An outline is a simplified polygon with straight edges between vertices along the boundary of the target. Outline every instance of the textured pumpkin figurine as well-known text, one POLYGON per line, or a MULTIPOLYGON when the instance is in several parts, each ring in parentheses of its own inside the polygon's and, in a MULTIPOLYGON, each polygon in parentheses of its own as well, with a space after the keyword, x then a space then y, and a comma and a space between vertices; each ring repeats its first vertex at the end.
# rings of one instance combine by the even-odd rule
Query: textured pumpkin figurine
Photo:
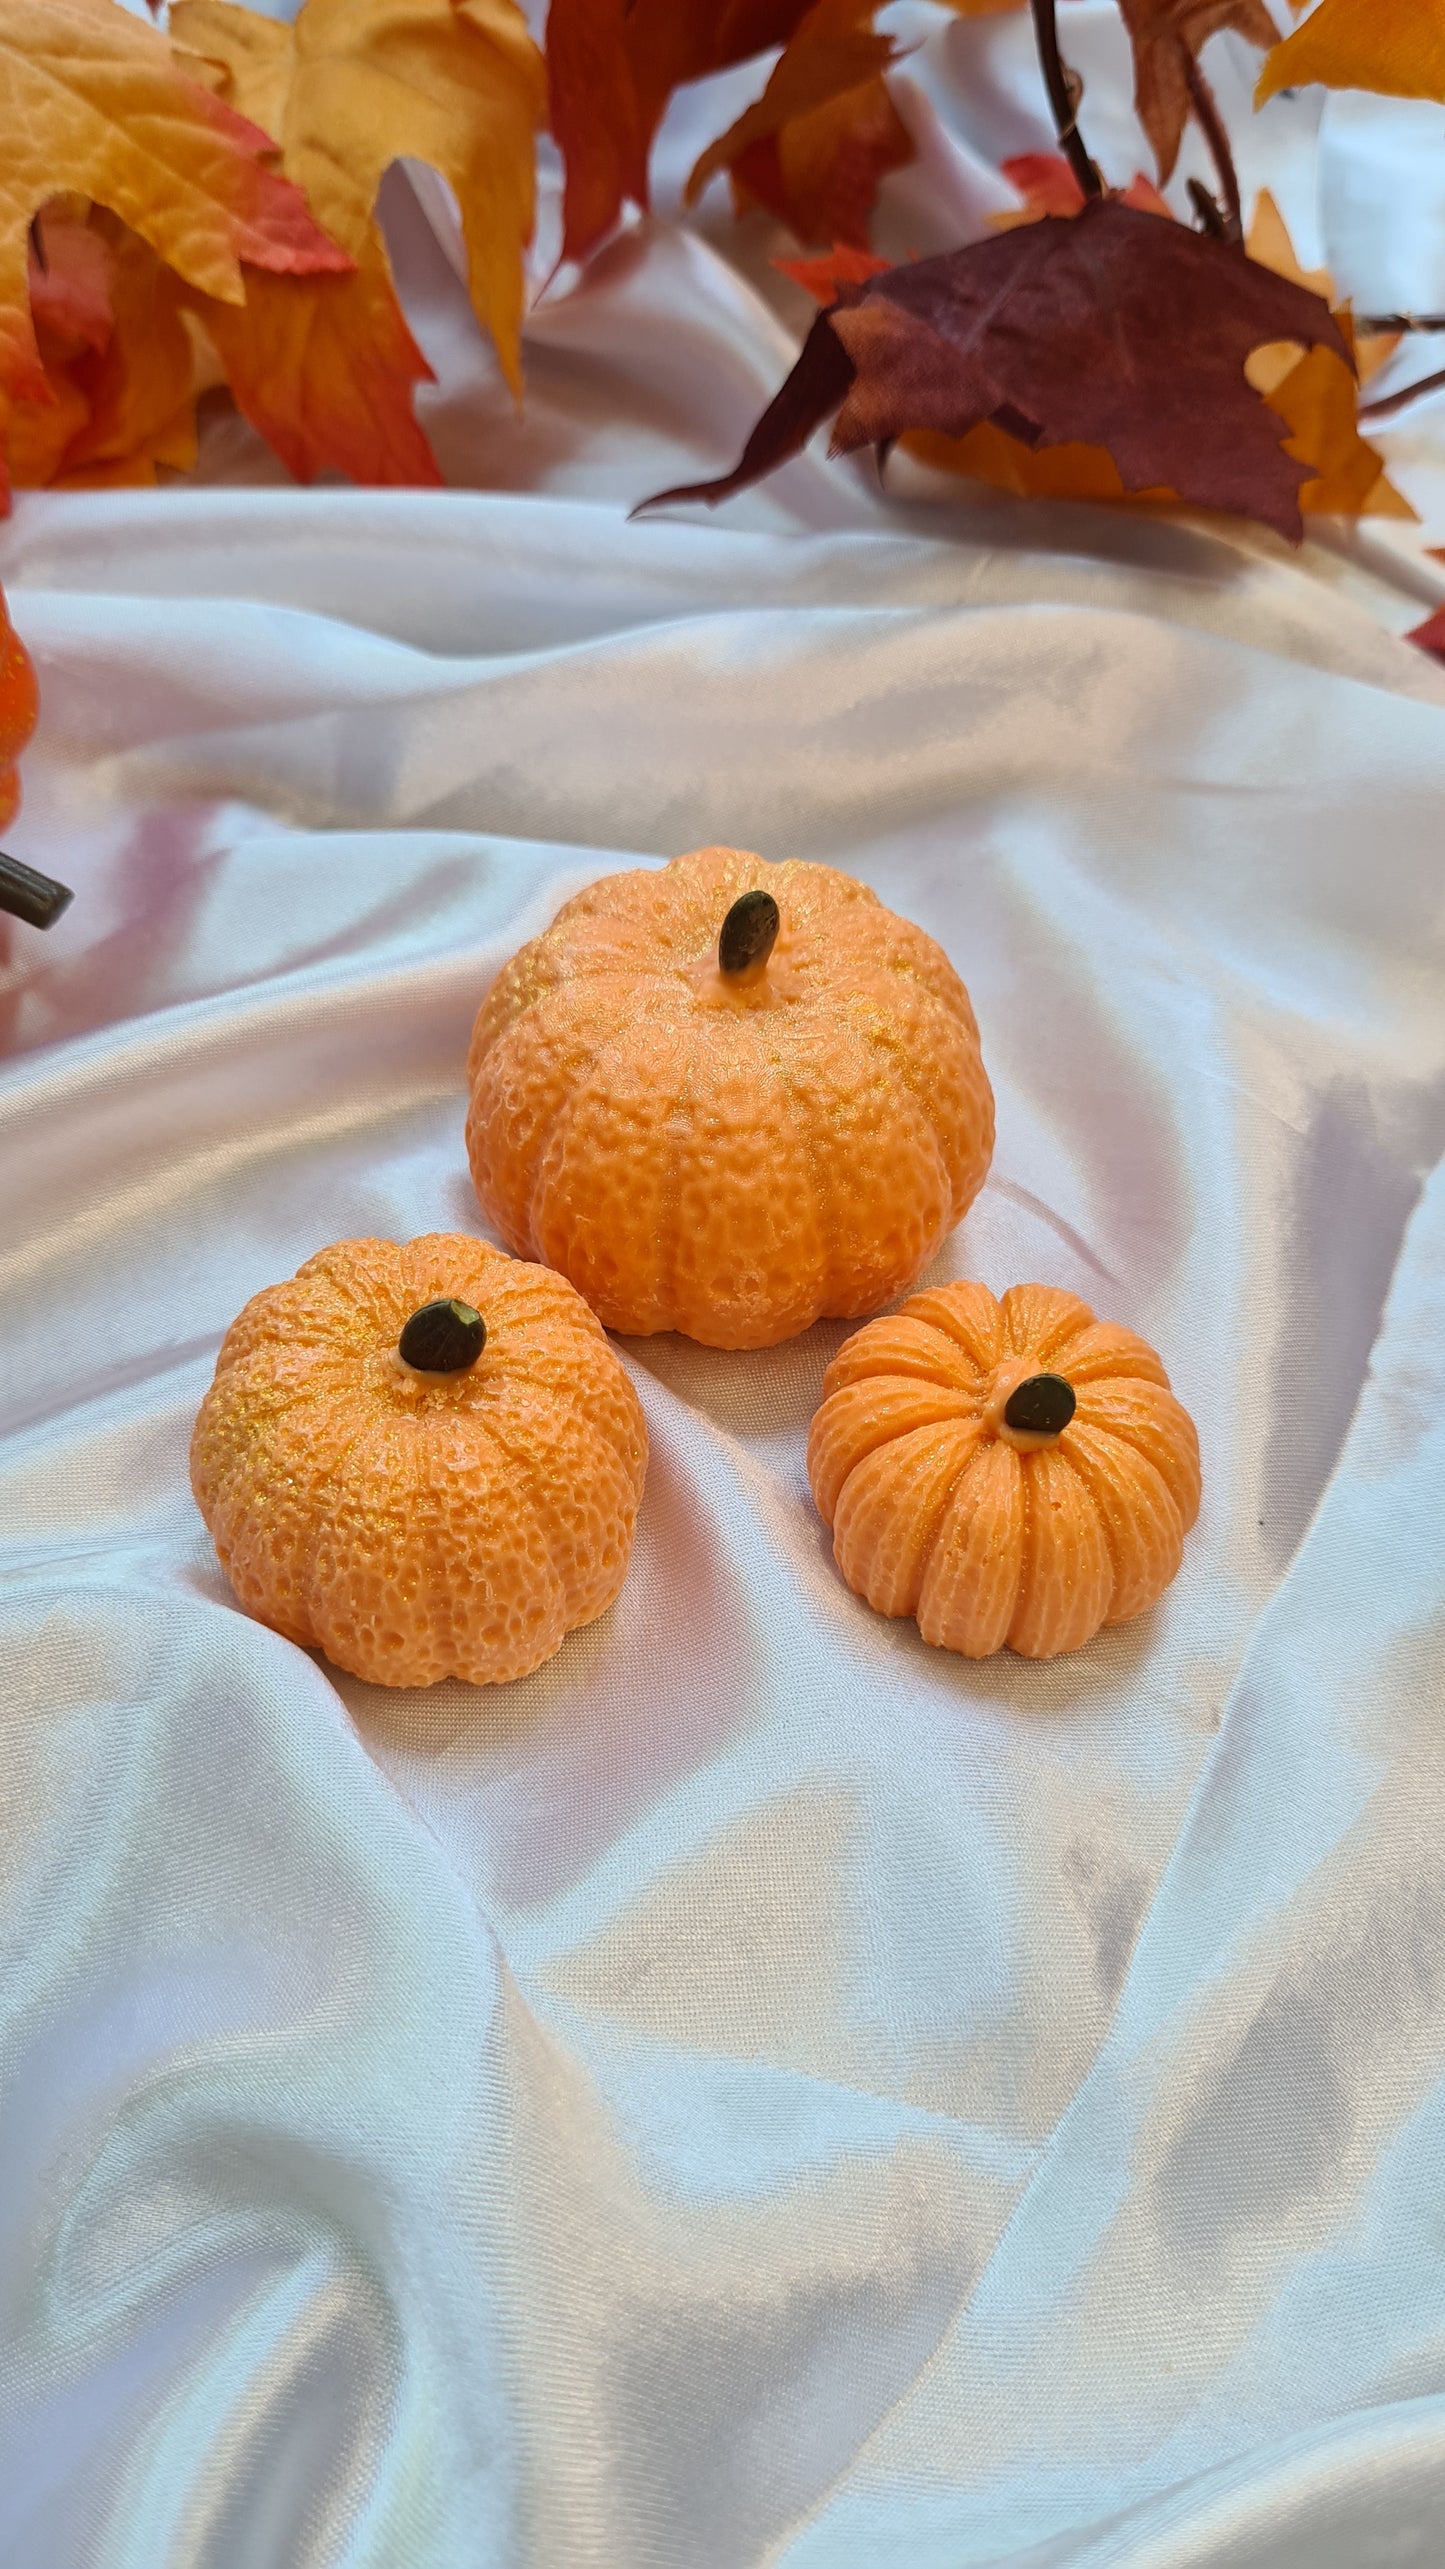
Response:
POLYGON ((809 1480, 848 1585, 885 1616, 915 1615, 924 1640, 977 1659, 1006 1644, 1029 1657, 1049 1658, 1152 1606, 1174 1576, 1200 1501, 1197 1435, 1156 1354, 1131 1331, 1100 1322, 1076 1295, 1037 1285, 1014 1286, 998 1302, 983 1285, 963 1281, 923 1292, 847 1340, 828 1369, 808 1445, 809 1480))
POLYGON ((468 1149, 481 1206, 511 1246, 566 1273, 610 1329, 634 1335, 676 1329, 718 1348, 763 1347, 798 1333, 822 1315, 860 1317, 911 1284, 978 1192, 992 1155, 993 1103, 967 993, 939 946, 854 879, 828 866, 713 848, 600 880, 564 906, 551 928, 506 965, 479 1013, 471 1047, 468 1149))
POLYGON ((263 1621, 368 1681, 391 1686, 422 1686, 449 1675, 483 1684, 523 1676, 551 1656, 567 1632, 598 1617, 616 1597, 626 1572, 648 1453, 638 1398, 596 1319, 566 1280, 467 1236, 433 1235, 402 1246, 373 1238, 341 1242, 309 1260, 292 1280, 256 1294, 229 1329, 190 1449, 193 1490, 239 1602, 263 1621))

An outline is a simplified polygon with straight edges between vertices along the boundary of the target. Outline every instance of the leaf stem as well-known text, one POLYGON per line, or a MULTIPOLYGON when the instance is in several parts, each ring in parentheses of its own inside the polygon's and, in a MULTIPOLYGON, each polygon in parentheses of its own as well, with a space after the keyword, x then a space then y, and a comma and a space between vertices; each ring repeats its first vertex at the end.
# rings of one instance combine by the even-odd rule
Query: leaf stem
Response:
POLYGON ((1216 168, 1224 227, 1224 237, 1239 245, 1243 240, 1242 202, 1238 178, 1229 139, 1212 88, 1189 47, 1181 41, 1179 53, 1193 113, 1205 138, 1216 168))
POLYGON ((1056 0, 1031 0, 1035 34, 1042 71, 1061 147, 1086 198, 1100 198, 1104 193, 1104 181, 1084 142, 1077 125, 1078 79, 1064 65, 1060 50, 1056 20, 1056 0))

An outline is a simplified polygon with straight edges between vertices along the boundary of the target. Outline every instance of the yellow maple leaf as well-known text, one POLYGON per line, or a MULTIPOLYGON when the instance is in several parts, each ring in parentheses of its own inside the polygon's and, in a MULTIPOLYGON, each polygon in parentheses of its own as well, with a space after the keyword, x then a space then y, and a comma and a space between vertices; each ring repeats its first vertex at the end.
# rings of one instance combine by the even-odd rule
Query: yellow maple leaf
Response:
POLYGON ((377 193, 385 170, 400 156, 424 160, 450 183, 460 208, 473 306, 492 334, 509 384, 519 392, 524 249, 532 233, 536 131, 545 113, 545 69, 516 0, 307 0, 289 27, 225 0, 175 0, 170 21, 173 38, 187 53, 202 58, 228 103, 275 135, 285 175, 303 189, 317 220, 373 279, 385 263, 372 222, 377 193))
POLYGON ((1440 0, 1323 0, 1311 16, 1267 55, 1255 94, 1257 106, 1284 88, 1315 84, 1395 95, 1445 100, 1445 7, 1440 0))
MULTIPOLYGON (((1378 335, 1356 344, 1348 305, 1336 309, 1336 317, 1356 354, 1358 376, 1332 351, 1323 347, 1304 352, 1293 343, 1269 343, 1254 351, 1245 368, 1250 382, 1291 425, 1287 451, 1316 468, 1316 477, 1302 486, 1298 502, 1305 513, 1415 517, 1414 509, 1389 481, 1379 452, 1359 436, 1357 386, 1374 372, 1396 342, 1378 335)), ((1260 192, 1247 244, 1252 259, 1334 303, 1333 282, 1327 270, 1307 271, 1300 265, 1281 213, 1268 191, 1260 192)))
POLYGON ((0 98, 4 101, 5 147, 0 159, 0 390, 45 404, 51 393, 35 340, 27 290, 27 230, 39 207, 65 190, 108 205, 184 279, 224 302, 242 300, 241 260, 269 269, 343 270, 348 258, 317 229, 299 192, 263 163, 268 138, 178 70, 163 36, 108 0, 0 0, 0 98))

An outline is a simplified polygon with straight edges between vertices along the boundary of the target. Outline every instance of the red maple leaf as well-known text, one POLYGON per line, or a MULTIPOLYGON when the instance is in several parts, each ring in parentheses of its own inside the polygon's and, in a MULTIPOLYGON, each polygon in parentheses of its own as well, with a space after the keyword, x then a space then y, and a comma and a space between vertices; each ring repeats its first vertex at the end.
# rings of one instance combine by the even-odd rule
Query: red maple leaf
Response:
POLYGON ((614 225, 628 199, 647 209, 648 159, 654 134, 675 88, 747 60, 760 51, 787 44, 813 0, 685 0, 550 0, 545 33, 550 126, 565 163, 563 258, 580 261, 614 225))

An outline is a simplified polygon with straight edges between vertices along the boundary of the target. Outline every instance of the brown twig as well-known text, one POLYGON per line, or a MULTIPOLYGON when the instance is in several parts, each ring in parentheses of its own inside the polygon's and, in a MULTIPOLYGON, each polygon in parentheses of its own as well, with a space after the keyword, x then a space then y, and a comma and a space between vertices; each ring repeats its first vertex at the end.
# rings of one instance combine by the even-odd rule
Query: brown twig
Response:
POLYGON ((1378 315, 1357 316, 1353 325, 1358 335, 1400 335, 1445 331, 1445 314, 1436 313, 1430 314, 1387 313, 1378 315))
POLYGON ((1056 0, 1030 0, 1040 61, 1061 147, 1086 199, 1104 195, 1104 181, 1078 130, 1077 105, 1080 92, 1077 77, 1065 67, 1060 50, 1056 20, 1056 0))
POLYGON ((1425 394, 1445 387, 1445 369, 1415 382, 1394 393, 1360 405, 1358 415, 1361 419, 1378 420, 1385 419, 1397 413, 1414 400, 1425 394))
POLYGON ((1192 111, 1206 141, 1216 169, 1225 238, 1239 245, 1243 239, 1242 203, 1237 173, 1227 133, 1212 88, 1189 47, 1181 41, 1179 51, 1192 111))

